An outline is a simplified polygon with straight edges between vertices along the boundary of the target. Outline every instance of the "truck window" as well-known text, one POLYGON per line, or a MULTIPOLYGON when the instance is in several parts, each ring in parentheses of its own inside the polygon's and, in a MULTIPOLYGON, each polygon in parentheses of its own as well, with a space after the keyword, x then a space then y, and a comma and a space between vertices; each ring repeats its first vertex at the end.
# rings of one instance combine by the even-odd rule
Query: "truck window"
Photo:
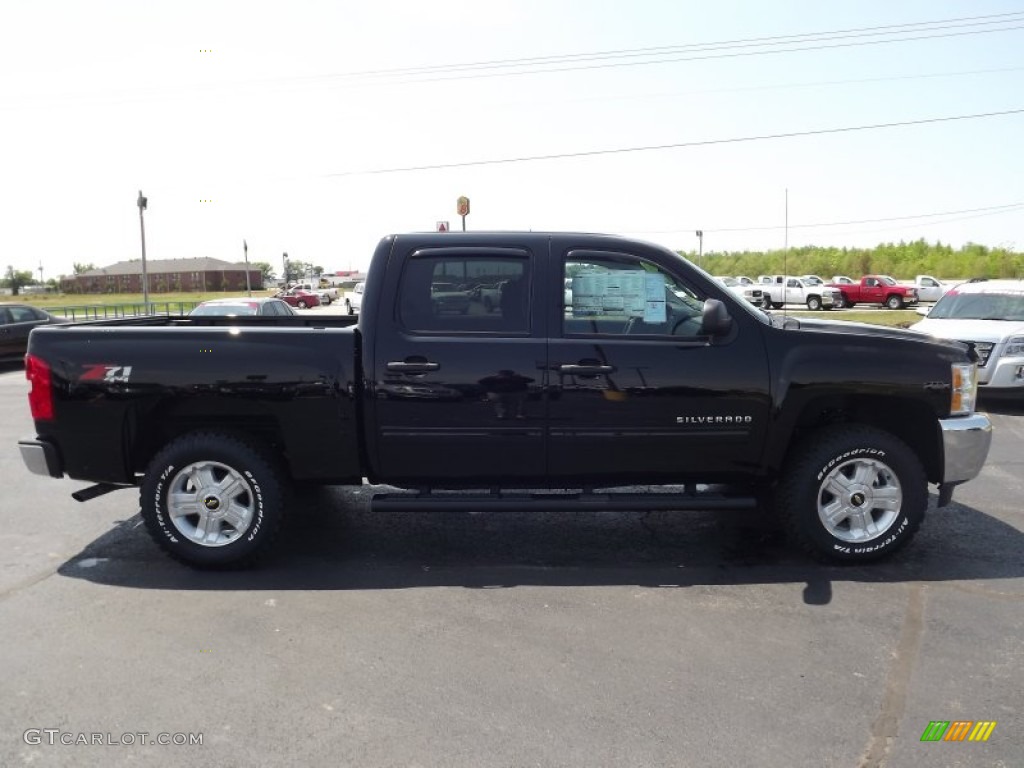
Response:
POLYGON ((437 256, 414 254, 406 264, 400 281, 398 309, 400 323, 408 330, 421 333, 449 333, 482 332, 524 334, 529 332, 530 302, 530 264, 527 253, 520 257, 475 256, 468 252, 466 256, 453 256, 447 249, 445 255, 437 256))
POLYGON ((673 276, 651 262, 621 254, 602 256, 591 252, 576 260, 571 253, 564 263, 565 288, 563 327, 563 335, 626 334, 678 336, 695 336, 700 334, 703 300, 673 276))

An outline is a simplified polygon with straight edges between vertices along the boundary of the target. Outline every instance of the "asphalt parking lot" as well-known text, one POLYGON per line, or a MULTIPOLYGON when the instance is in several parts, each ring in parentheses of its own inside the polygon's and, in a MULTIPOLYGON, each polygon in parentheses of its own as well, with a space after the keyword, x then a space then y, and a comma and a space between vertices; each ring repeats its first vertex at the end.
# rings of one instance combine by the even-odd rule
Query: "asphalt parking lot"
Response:
POLYGON ((913 545, 891 561, 870 567, 837 568, 814 564, 788 548, 771 522, 748 514, 372 514, 366 508, 372 488, 303 491, 275 558, 258 572, 194 573, 162 556, 141 527, 135 492, 119 491, 82 505, 68 495, 84 484, 31 476, 20 463, 15 440, 31 432, 21 368, 0 366, 0 593, 1 765, 118 766, 123 765, 588 766, 1020 766, 1024 748, 1024 512, 1020 503, 1024 465, 1024 407, 989 403, 997 429, 984 475, 958 490, 953 506, 932 511, 913 545), (930 721, 996 721, 986 743, 921 742, 930 721), (202 734, 202 744, 151 744, 159 735, 202 734))

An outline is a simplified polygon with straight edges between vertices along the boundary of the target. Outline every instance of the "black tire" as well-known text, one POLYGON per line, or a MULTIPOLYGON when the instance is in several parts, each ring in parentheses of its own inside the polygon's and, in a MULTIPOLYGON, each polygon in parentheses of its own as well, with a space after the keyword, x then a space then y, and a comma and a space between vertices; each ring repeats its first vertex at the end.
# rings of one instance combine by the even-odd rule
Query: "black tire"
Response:
POLYGON ((846 308, 852 309, 856 304, 856 302, 849 301, 845 299, 843 301, 843 307, 846 308))
POLYGON ((822 301, 820 297, 811 295, 813 296, 808 297, 806 302, 809 310, 814 311, 820 311, 822 308, 822 301))
POLYGON ((140 493, 141 515, 151 535, 159 546, 173 558, 196 568, 243 567, 268 550, 280 527, 285 501, 286 480, 275 462, 258 450, 234 437, 217 433, 202 432, 186 435, 171 442, 156 455, 147 469, 140 493), (195 512, 191 512, 187 500, 177 502, 177 509, 172 508, 172 495, 179 500, 190 493, 195 495, 195 512))
POLYGON ((887 298, 885 303, 887 307, 891 310, 903 309, 904 307, 903 301, 901 297, 897 295, 892 295, 887 298))
POLYGON ((795 545, 818 559, 847 563, 867 562, 888 556, 909 543, 923 520, 928 500, 927 478, 920 461, 905 443, 889 433, 864 425, 839 425, 817 433, 796 448, 787 462, 775 496, 776 510, 795 545))

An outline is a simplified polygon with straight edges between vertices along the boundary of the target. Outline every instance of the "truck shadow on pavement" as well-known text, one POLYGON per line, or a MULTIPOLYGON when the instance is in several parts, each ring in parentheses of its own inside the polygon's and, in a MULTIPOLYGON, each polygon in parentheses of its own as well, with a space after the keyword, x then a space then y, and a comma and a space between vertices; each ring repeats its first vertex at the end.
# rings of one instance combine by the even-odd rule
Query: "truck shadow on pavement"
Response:
POLYGON ((931 509, 913 544, 887 561, 863 566, 820 565, 789 546, 780 530, 767 517, 749 513, 696 512, 618 513, 459 513, 369 512, 367 493, 330 488, 302 495, 272 554, 255 568, 231 571, 197 571, 168 559, 153 543, 137 515, 117 525, 59 568, 60 575, 102 584, 141 589, 186 590, 378 590, 458 586, 473 589, 525 586, 596 586, 627 585, 668 588, 714 585, 804 584, 802 600, 810 606, 831 603, 833 582, 882 583, 1010 579, 1024 576, 1024 533, 978 510, 955 503, 943 509, 931 509))

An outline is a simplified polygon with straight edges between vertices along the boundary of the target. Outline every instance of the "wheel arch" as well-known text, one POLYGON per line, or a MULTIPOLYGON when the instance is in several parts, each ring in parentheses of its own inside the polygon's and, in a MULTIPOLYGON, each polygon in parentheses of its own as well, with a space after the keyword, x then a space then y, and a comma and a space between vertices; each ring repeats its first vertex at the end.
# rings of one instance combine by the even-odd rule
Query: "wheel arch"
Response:
POLYGON ((794 418, 786 425, 780 424, 774 431, 767 455, 775 457, 773 470, 778 473, 785 465, 788 455, 811 434, 837 424, 864 424, 892 434, 906 444, 918 457, 930 482, 939 482, 942 477, 944 459, 936 412, 928 403, 909 397, 836 393, 810 398, 800 406, 794 418))
POLYGON ((286 440, 278 421, 268 410, 257 403, 210 397, 177 402, 162 400, 149 409, 136 411, 129 434, 128 455, 133 473, 143 473, 156 454, 165 446, 173 441, 190 434, 215 433, 249 442, 257 442, 266 454, 277 459, 290 472, 287 459, 286 440))

